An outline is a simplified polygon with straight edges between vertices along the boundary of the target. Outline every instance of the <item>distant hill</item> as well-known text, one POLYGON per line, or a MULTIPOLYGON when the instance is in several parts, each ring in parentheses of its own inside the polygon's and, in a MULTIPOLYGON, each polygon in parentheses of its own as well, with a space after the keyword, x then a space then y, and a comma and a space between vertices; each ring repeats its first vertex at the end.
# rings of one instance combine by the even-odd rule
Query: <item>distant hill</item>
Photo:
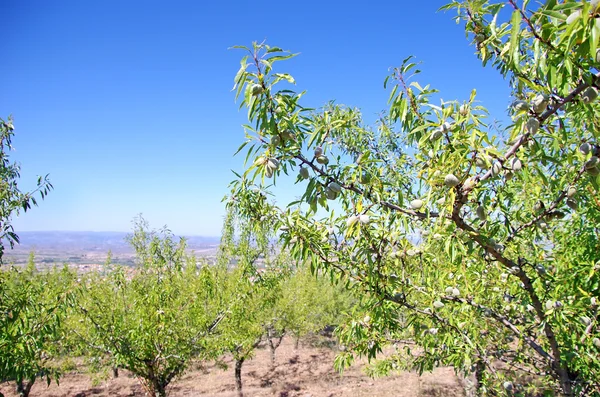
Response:
MULTIPOLYGON (((34 251, 36 258, 36 262, 47 263, 69 263, 74 264, 89 263, 102 264, 109 250, 112 251, 114 263, 133 264, 133 250, 124 238, 130 233, 118 232, 89 232, 59 231, 27 231, 18 233, 21 242, 12 250, 7 248, 5 254, 6 261, 18 264, 26 263, 29 252, 34 251)), ((187 239, 188 250, 193 251, 202 256, 215 256, 221 237, 213 236, 183 236, 187 239)))
MULTIPOLYGON (((109 250, 116 252, 131 252, 132 250, 124 238, 130 233, 118 232, 54 231, 27 231, 23 232, 19 232, 20 244, 16 248, 25 249, 29 251, 32 249, 51 249, 58 250, 62 248, 66 250, 74 250, 97 251, 107 252, 109 250)), ((216 247, 219 243, 221 237, 211 236, 183 236, 187 239, 188 248, 195 250, 197 249, 202 250, 216 247)))

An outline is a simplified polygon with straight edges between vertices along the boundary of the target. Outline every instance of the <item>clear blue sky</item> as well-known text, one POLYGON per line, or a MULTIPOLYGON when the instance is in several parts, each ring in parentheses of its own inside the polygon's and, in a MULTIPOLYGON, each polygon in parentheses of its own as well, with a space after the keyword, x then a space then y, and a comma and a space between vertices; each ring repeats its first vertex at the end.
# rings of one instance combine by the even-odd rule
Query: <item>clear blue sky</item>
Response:
POLYGON ((230 170, 241 170, 243 158, 232 155, 243 140, 244 111, 239 111, 231 90, 242 52, 227 47, 265 40, 270 44, 301 53, 299 57, 279 65, 296 78, 299 89, 309 90, 304 103, 315 108, 329 100, 360 107, 368 120, 385 107, 388 94, 381 85, 390 67, 398 66, 405 57, 412 54, 422 63, 420 82, 439 88, 444 99, 467 99, 472 88, 478 88, 479 99, 502 119, 509 101, 507 85, 494 70, 482 68, 459 25, 452 20, 454 13, 435 12, 445 1, 381 1, 359 2, 337 1, 276 2, 224 1, 50 1, 4 0, 0 6, 2 18, 2 60, 0 64, 0 117, 14 114, 16 133, 12 157, 22 164, 22 189, 31 188, 36 175, 49 173, 55 189, 38 207, 13 220, 16 231, 51 230, 129 231, 132 218, 141 212, 155 228, 167 224, 175 233, 193 235, 219 235, 224 211, 221 201, 233 176, 230 170))

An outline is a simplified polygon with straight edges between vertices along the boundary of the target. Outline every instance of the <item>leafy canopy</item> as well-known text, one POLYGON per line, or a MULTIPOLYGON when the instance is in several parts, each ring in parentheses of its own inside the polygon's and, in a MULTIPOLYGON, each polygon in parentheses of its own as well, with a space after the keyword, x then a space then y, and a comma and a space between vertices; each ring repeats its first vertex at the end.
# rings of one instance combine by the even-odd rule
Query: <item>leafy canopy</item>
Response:
POLYGON ((275 71, 279 63, 295 55, 260 42, 247 49, 235 79, 236 97, 248 111, 245 142, 238 149, 246 155, 246 170, 232 182, 228 205, 255 222, 267 219, 279 229, 282 244, 297 260, 309 260, 314 271, 324 271, 362 294, 362 306, 368 314, 347 324, 340 336, 349 349, 338 357, 338 366, 348 365, 356 354, 374 358, 388 345, 397 346, 397 352, 375 366, 378 373, 408 367, 424 371, 446 364, 465 374, 475 373, 479 392, 486 393, 502 387, 511 392, 537 386, 554 389, 566 395, 598 390, 600 337, 597 319, 600 262, 599 225, 600 125, 598 95, 600 76, 600 2, 549 1, 533 6, 527 2, 469 0, 452 2, 441 9, 455 11, 484 66, 491 65, 507 78, 513 97, 506 123, 491 123, 487 109, 476 100, 476 91, 463 100, 440 101, 434 87, 417 83, 418 65, 410 56, 385 79, 384 86, 390 90, 389 107, 374 126, 365 125, 359 110, 331 103, 313 111, 301 103, 305 92, 295 92, 293 76, 275 71), (267 199, 270 185, 283 178, 294 178, 304 192, 299 200, 277 204, 267 199), (396 342, 409 339, 421 348, 414 352, 396 342), (534 375, 536 382, 522 382, 524 374, 534 375), (505 369, 498 370, 497 361, 507 362, 505 369))

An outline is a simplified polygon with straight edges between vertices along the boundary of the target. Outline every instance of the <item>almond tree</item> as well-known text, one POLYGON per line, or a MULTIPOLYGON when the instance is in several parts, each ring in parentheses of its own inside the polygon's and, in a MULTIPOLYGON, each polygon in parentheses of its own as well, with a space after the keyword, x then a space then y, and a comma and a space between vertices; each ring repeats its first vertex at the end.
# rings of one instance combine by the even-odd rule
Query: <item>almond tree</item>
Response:
POLYGON ((276 253, 272 239, 275 228, 266 218, 258 223, 247 222, 236 212, 235 208, 231 208, 226 214, 218 259, 218 266, 225 270, 235 261, 235 267, 228 272, 227 282, 224 288, 224 294, 227 298, 228 315, 224 320, 218 339, 218 345, 223 347, 225 352, 231 354, 235 362, 234 372, 237 394, 243 396, 242 370, 244 362, 252 357, 265 336, 274 349, 275 332, 281 332, 281 339, 285 332, 280 326, 275 309, 280 298, 281 284, 288 274, 289 264, 285 262, 286 255, 276 253))
POLYGON ((186 369, 192 359, 215 357, 218 353, 211 343, 211 339, 224 315, 225 308, 219 305, 220 277, 207 263, 198 267, 196 259, 185 254, 185 240, 175 241, 168 229, 158 232, 150 231, 144 219, 137 219, 135 231, 130 240, 136 251, 140 266, 129 272, 123 267, 115 267, 106 276, 91 274, 81 281, 81 289, 77 306, 83 322, 79 328, 72 330, 90 355, 114 368, 122 368, 130 371, 138 378, 148 393, 153 396, 166 396, 166 387, 186 369))
POLYGON ((295 348, 298 348, 299 340, 306 335, 328 329, 335 330, 338 325, 342 324, 347 314, 351 312, 355 305, 353 296, 339 283, 331 285, 330 280, 318 274, 311 274, 309 266, 298 266, 284 282, 281 288, 281 295, 276 308, 278 315, 287 332, 293 336, 295 343, 295 348))
POLYGON ((415 353, 402 349, 376 366, 382 372, 409 367, 421 372, 446 364, 465 374, 476 373, 478 394, 515 393, 537 386, 568 396, 600 392, 600 331, 597 317, 600 264, 599 226, 600 222, 600 124, 598 115, 600 2, 547 1, 533 7, 528 1, 454 1, 442 9, 455 11, 484 66, 491 65, 506 78, 513 95, 507 123, 490 122, 488 111, 477 101, 475 89, 469 98, 441 101, 436 89, 416 82, 417 63, 409 56, 384 81, 390 91, 389 106, 373 128, 364 124, 359 110, 332 103, 313 111, 301 104, 305 93, 293 91, 294 77, 274 70, 276 64, 295 55, 263 43, 247 48, 235 81, 236 94, 248 111, 247 140, 240 146, 249 162, 244 173, 234 182, 228 204, 253 221, 268 219, 279 222, 281 240, 295 259, 311 261, 312 268, 342 278, 349 287, 361 293, 365 315, 349 323, 340 334, 348 349, 336 361, 343 368, 358 354, 373 359, 387 346, 408 339, 420 347, 415 353), (293 174, 303 193, 299 200, 278 205, 267 200, 268 186, 293 174), (536 381, 521 382, 525 373, 536 381))
POLYGON ((15 243, 19 244, 19 237, 15 232, 11 222, 12 215, 18 215, 21 210, 26 211, 30 209, 32 205, 37 205, 37 201, 34 195, 39 194, 43 200, 53 187, 49 181, 47 174, 45 178, 39 177, 37 181, 37 186, 33 191, 27 192, 22 192, 17 185, 20 177, 20 165, 10 161, 8 152, 12 149, 12 138, 14 135, 14 128, 12 116, 6 120, 0 119, 0 263, 2 263, 2 259, 4 252, 4 245, 7 241, 12 249, 15 243))
POLYGON ((0 381, 15 381, 17 394, 22 397, 28 396, 37 378, 45 379, 48 384, 54 379, 57 383, 61 374, 56 362, 62 352, 60 348, 65 335, 66 329, 63 324, 67 315, 69 305, 72 300, 72 290, 75 274, 66 267, 37 273, 33 264, 33 256, 31 256, 28 268, 24 270, 13 267, 0 272, 0 381))

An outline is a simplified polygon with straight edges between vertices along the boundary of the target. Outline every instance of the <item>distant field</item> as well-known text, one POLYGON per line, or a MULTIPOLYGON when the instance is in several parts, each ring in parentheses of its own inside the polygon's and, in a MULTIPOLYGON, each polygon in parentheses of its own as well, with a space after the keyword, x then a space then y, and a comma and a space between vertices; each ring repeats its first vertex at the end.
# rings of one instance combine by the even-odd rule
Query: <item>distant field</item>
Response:
MULTIPOLYGON (((66 263, 77 266, 96 265, 105 263, 109 251, 111 251, 113 264, 134 265, 134 252, 125 239, 128 233, 118 232, 75 232, 49 231, 47 232, 19 232, 21 243, 11 250, 7 249, 4 261, 9 264, 22 265, 27 263, 30 252, 34 251, 37 265, 41 267, 59 265, 66 263)), ((189 250, 194 252, 199 256, 209 258, 215 257, 220 237, 185 236, 189 250)))

